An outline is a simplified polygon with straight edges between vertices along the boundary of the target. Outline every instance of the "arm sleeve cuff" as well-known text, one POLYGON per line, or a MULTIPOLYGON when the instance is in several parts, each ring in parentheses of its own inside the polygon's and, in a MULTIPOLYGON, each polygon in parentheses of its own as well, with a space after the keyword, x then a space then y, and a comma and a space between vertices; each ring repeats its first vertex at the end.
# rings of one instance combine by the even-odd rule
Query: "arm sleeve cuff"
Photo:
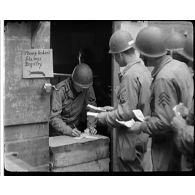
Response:
POLYGON ((107 112, 100 112, 99 114, 98 112, 97 118, 100 123, 105 124, 106 124, 106 120, 107 112))
POLYGON ((63 130, 63 135, 72 135, 72 128, 70 126, 66 125, 66 126, 63 130))
POLYGON ((147 123, 146 122, 142 122, 141 127, 140 128, 142 132, 149 134, 147 126, 147 123))

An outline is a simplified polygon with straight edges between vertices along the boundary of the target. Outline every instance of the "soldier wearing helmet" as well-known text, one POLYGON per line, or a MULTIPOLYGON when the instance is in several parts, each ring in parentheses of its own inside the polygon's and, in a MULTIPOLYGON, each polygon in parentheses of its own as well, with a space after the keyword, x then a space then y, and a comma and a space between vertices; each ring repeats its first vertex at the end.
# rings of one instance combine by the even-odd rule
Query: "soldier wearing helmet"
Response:
POLYGON ((110 48, 109 53, 113 55, 114 58, 120 67, 119 79, 120 83, 119 88, 117 95, 118 104, 112 111, 98 113, 97 119, 100 123, 105 124, 112 127, 118 127, 117 130, 117 165, 118 171, 143 171, 143 167, 142 164, 145 152, 147 147, 148 135, 144 133, 139 134, 141 135, 132 134, 128 133, 126 127, 121 126, 117 123, 116 119, 126 121, 134 118, 132 110, 136 109, 140 109, 146 115, 150 114, 150 110, 148 102, 150 95, 151 74, 145 66, 142 60, 136 55, 134 47, 134 40, 129 32, 121 30, 117 30, 111 37, 109 43, 110 48))
POLYGON ((174 171, 179 169, 179 162, 180 154, 174 142, 174 137, 175 135, 170 123, 174 115, 173 107, 181 102, 189 109, 192 104, 192 99, 194 90, 192 77, 186 64, 182 62, 175 60, 171 56, 167 54, 165 43, 165 38, 161 29, 157 27, 152 26, 148 26, 139 32, 136 38, 136 47, 139 51, 146 59, 146 63, 154 66, 152 73, 153 81, 151 87, 151 98, 150 102, 151 112, 151 116, 146 121, 142 122, 136 122, 134 126, 130 128, 130 132, 135 132, 140 133, 140 131, 147 133, 152 137, 152 153, 153 171, 174 171))
MULTIPOLYGON (((185 117, 180 115, 176 116, 173 118, 171 123, 174 131, 176 135, 175 137, 176 143, 179 149, 182 153, 181 165, 181 169, 184 171, 192 171, 194 167, 194 118, 194 96, 193 98, 193 103, 191 108, 186 118, 185 117)), ((193 37, 191 34, 187 39, 184 45, 184 49, 179 52, 188 62, 189 68, 190 66, 193 71, 194 68, 193 63, 194 59, 193 54, 193 37)))
POLYGON ((97 132, 95 128, 97 123, 92 118, 88 118, 86 127, 86 108, 87 104, 96 105, 96 100, 93 88, 92 86, 93 82, 93 74, 91 68, 86 64, 83 63, 76 66, 73 71, 71 78, 68 78, 61 82, 56 86, 58 88, 53 93, 52 98, 50 118, 50 124, 52 127, 54 132, 52 132, 53 136, 56 133, 65 135, 76 136, 80 136, 82 129, 83 131, 87 126, 93 135, 97 132))
POLYGON ((165 45, 166 49, 171 56, 175 59, 180 61, 184 61, 184 60, 179 54, 178 56, 178 51, 179 51, 183 50, 186 37, 185 38, 184 34, 177 32, 173 30, 171 32, 167 34, 167 38, 165 40, 165 45))
POLYGON ((185 39, 185 36, 181 33, 177 32, 173 30, 169 33, 168 32, 167 38, 165 40, 165 48, 169 51, 178 51, 183 50, 186 37, 185 39))
POLYGON ((178 55, 179 53, 184 59, 185 57, 185 60, 190 70, 190 71, 194 77, 194 66, 193 62, 194 64, 193 48, 193 37, 191 33, 190 36, 189 34, 184 44, 184 48, 182 50, 178 51, 178 55))

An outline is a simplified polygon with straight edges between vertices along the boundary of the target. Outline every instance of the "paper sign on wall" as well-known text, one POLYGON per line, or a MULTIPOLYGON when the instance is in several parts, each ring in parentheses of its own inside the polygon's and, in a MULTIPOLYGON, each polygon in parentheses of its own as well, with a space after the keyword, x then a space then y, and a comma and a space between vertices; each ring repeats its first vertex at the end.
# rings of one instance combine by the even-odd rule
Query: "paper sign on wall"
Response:
POLYGON ((23 78, 38 78, 49 77, 53 77, 53 60, 52 49, 30 49, 24 51, 23 71, 23 78))

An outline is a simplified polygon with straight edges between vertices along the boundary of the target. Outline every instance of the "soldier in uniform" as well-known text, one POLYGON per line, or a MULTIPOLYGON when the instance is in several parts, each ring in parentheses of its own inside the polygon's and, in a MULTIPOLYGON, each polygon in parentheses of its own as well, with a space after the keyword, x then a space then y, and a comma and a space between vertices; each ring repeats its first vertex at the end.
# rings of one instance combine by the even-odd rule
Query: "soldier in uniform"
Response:
POLYGON ((175 140, 177 147, 182 154, 181 163, 181 170, 184 171, 192 171, 194 167, 194 104, 193 104, 188 116, 186 120, 181 116, 175 116, 172 121, 171 124, 173 129, 175 133, 175 140))
MULTIPOLYGON (((186 42, 191 42, 192 37, 189 33, 188 36, 188 38, 185 37, 184 34, 178 32, 172 31, 170 32, 172 33, 168 33, 167 38, 166 37, 165 42, 166 48, 168 52, 173 58, 174 59, 178 60, 187 64, 189 68, 191 73, 193 74, 193 72, 192 61, 185 57, 185 55, 183 55, 183 51, 192 52, 194 51, 190 51, 189 45, 190 44, 186 42), (187 46, 186 43, 188 44, 187 46), (186 47, 185 49, 183 48, 186 47)), ((189 55, 191 55, 190 53, 189 55)))
POLYGON ((183 50, 179 50, 177 53, 185 59, 185 61, 189 68, 191 73, 192 73, 193 78, 194 76, 194 65, 193 50, 193 35, 191 34, 189 34, 185 42, 183 50))
POLYGON ((174 116, 173 107, 181 102, 189 109, 191 108, 194 89, 192 76, 186 64, 182 62, 175 60, 169 55, 167 55, 167 51, 165 50, 164 37, 161 29, 153 26, 150 26, 145 28, 139 32, 136 38, 136 47, 145 58, 147 63, 153 65, 154 67, 152 74, 153 80, 151 87, 151 98, 150 102, 151 112, 151 116, 146 121, 142 122, 137 122, 128 130, 131 132, 135 132, 140 133, 140 131, 147 133, 152 136, 152 151, 153 171, 174 171, 180 168, 177 161, 178 155, 178 151, 176 146, 174 143, 174 132, 170 124, 173 117, 174 116))
POLYGON ((118 171, 143 171, 142 163, 147 147, 148 135, 144 133, 138 135, 134 134, 128 132, 126 127, 121 126, 117 123, 116 119, 124 121, 131 120, 134 116, 132 110, 136 109, 140 109, 145 115, 149 115, 150 111, 148 100, 149 102, 150 93, 151 75, 149 71, 145 66, 142 60, 136 55, 134 47, 134 41, 130 33, 120 30, 117 31, 111 36, 109 44, 110 48, 109 53, 111 53, 116 61, 120 67, 119 79, 120 83, 119 89, 117 94, 118 104, 114 109, 106 112, 102 112, 97 114, 97 119, 101 124, 105 124, 111 127, 117 127, 118 125, 117 132, 117 165, 118 171))
POLYGON ((183 50, 186 37, 181 33, 177 32, 173 30, 172 31, 168 33, 166 38, 165 39, 165 47, 168 52, 167 53, 171 55, 173 59, 179 60, 180 61, 185 62, 185 59, 180 55, 178 55, 178 51, 179 51, 183 50))
POLYGON ((52 127, 52 135, 58 134, 63 135, 76 136, 80 136, 82 130, 83 130, 87 127, 91 134, 96 134, 96 121, 92 118, 87 118, 86 115, 86 108, 87 104, 96 105, 96 100, 94 91, 92 86, 93 82, 93 76, 91 68, 86 64, 83 63, 76 66, 73 71, 71 78, 68 78, 61 82, 55 87, 58 89, 54 91, 52 97, 51 109, 50 118, 50 124, 52 127), (86 117, 87 121, 86 123, 86 117))
MULTIPOLYGON (((175 134, 176 145, 177 145, 179 149, 182 153, 181 165, 182 171, 192 171, 194 167, 194 155, 193 157, 194 151, 194 96, 193 99, 193 103, 188 115, 185 121, 185 116, 175 116, 171 122, 173 130, 174 130, 175 134)), ((187 38, 187 39, 185 43, 184 48, 180 53, 188 62, 188 64, 191 64, 192 70, 194 70, 193 61, 194 61, 193 54, 193 39, 192 35, 187 38)))

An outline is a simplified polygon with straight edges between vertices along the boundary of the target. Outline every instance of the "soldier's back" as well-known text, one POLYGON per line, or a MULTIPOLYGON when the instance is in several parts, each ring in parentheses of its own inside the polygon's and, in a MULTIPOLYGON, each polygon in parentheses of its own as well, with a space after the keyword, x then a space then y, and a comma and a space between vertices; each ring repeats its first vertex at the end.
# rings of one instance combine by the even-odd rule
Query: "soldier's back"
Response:
POLYGON ((184 63, 174 59, 172 59, 168 64, 164 66, 162 70, 158 74, 156 79, 164 79, 171 83, 175 89, 177 93, 179 101, 185 103, 183 104, 189 108, 191 107, 194 90, 194 84, 192 76, 187 65, 184 63))

